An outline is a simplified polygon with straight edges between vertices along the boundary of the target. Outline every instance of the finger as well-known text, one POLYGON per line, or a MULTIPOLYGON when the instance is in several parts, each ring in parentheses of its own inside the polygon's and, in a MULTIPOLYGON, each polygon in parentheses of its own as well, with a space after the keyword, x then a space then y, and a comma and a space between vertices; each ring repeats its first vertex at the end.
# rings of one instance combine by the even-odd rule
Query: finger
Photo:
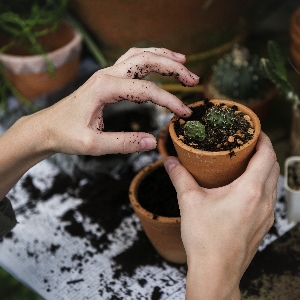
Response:
POLYGON ((256 151, 250 161, 246 170, 244 174, 244 180, 249 181, 266 182, 272 171, 276 162, 276 155, 270 140, 265 133, 261 132, 256 146, 256 151))
POLYGON ((84 150, 85 153, 88 152, 88 154, 94 156, 98 156, 108 154, 125 154, 151 150, 156 147, 156 140, 154 136, 150 134, 142 132, 104 132, 98 131, 100 132, 94 134, 92 141, 89 141, 90 145, 88 150, 84 150))
POLYGON ((181 63, 184 63, 186 60, 186 58, 184 54, 174 52, 165 48, 156 48, 152 47, 148 48, 136 48, 134 47, 130 49, 118 59, 115 63, 116 64, 120 63, 128 59, 129 58, 145 52, 151 52, 161 56, 170 58, 181 63))
POLYGON ((168 57, 161 56, 151 52, 146 51, 134 56, 130 57, 126 60, 111 67, 98 71, 113 76, 123 78, 141 79, 148 75, 151 72, 155 72, 160 74, 164 76, 172 76, 177 79, 185 86, 193 86, 199 83, 199 77, 191 72, 183 65, 179 62, 172 59, 168 57))
POLYGON ((176 190, 178 197, 179 201, 182 195, 191 190, 196 190, 200 188, 196 181, 195 180, 189 172, 180 164, 179 160, 175 157, 170 156, 165 159, 164 164, 166 170, 176 190))
POLYGON ((174 95, 160 88, 154 83, 149 81, 143 80, 125 79, 117 78, 107 75, 99 74, 101 75, 94 76, 94 79, 89 81, 86 87, 89 91, 93 91, 92 97, 98 99, 100 105, 114 103, 123 100, 128 100, 132 102, 141 103, 150 101, 161 106, 166 107, 176 114, 183 117, 189 116, 191 113, 191 109, 186 106, 174 95))

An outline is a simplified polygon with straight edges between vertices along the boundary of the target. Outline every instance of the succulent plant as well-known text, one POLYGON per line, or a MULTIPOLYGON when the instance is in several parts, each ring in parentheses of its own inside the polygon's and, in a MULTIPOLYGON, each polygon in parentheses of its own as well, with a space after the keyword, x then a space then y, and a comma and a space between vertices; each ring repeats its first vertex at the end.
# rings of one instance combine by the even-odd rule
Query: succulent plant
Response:
POLYGON ((193 138, 198 141, 203 141, 205 138, 205 126, 199 121, 187 121, 184 125, 184 131, 186 136, 193 138))
POLYGON ((206 117, 207 123, 213 126, 221 128, 227 128, 231 127, 234 123, 236 118, 235 110, 231 108, 226 106, 215 105, 208 109, 206 113, 206 117))
POLYGON ((267 45, 268 49, 269 59, 261 58, 260 63, 261 68, 268 78, 275 84, 276 84, 279 89, 285 96, 287 100, 291 100, 296 108, 300 109, 300 100, 299 96, 295 91, 293 87, 288 80, 287 76, 287 72, 284 59, 281 52, 279 45, 274 41, 268 41, 267 45))
POLYGON ((212 77, 213 84, 220 94, 224 95, 231 99, 239 100, 255 99, 263 89, 266 83, 266 77, 260 68, 259 59, 257 56, 250 54, 248 49, 239 45, 235 45, 231 53, 225 54, 212 68, 213 72, 212 77))

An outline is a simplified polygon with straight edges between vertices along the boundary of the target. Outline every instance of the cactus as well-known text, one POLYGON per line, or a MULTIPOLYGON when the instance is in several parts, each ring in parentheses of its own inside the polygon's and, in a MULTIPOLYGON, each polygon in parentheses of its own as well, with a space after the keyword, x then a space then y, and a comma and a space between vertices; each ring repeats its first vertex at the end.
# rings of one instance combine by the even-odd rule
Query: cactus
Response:
POLYGON ((203 141, 205 138, 205 126, 199 121, 187 121, 184 125, 184 129, 185 135, 186 135, 191 138, 193 138, 198 141, 203 141))
POLYGON ((230 128, 234 123, 236 119, 236 117, 235 110, 226 106, 214 105, 214 106, 208 109, 206 113, 206 117, 207 123, 213 126, 221 128, 230 128))
POLYGON ((217 64, 212 67, 213 71, 212 80, 215 87, 220 93, 231 99, 238 100, 244 100, 256 98, 258 94, 262 91, 266 83, 266 78, 260 68, 258 56, 250 55, 248 49, 238 45, 235 45, 231 53, 225 55, 219 60, 217 64))
POLYGON ((261 68, 266 75, 281 91, 285 96, 287 100, 291 100, 293 103, 295 108, 300 108, 300 100, 292 85, 288 81, 286 68, 284 59, 282 55, 278 44, 274 41, 268 41, 267 47, 268 49, 268 53, 271 59, 261 58, 260 63, 261 68))

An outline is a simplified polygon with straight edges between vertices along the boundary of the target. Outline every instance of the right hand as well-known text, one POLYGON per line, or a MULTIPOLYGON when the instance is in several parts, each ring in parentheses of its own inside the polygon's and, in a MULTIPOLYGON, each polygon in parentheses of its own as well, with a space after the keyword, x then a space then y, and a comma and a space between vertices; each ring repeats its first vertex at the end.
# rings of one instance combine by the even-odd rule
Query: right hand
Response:
POLYGON ((262 132, 257 143, 256 152, 251 159, 245 172, 229 185, 220 188, 208 189, 200 187, 191 175, 179 162, 175 157, 166 158, 165 167, 177 192, 181 216, 181 233, 188 260, 187 299, 240 299, 239 283, 242 276, 256 252, 263 238, 274 222, 274 207, 277 196, 277 184, 279 173, 279 166, 276 160, 276 156, 269 138, 262 132))

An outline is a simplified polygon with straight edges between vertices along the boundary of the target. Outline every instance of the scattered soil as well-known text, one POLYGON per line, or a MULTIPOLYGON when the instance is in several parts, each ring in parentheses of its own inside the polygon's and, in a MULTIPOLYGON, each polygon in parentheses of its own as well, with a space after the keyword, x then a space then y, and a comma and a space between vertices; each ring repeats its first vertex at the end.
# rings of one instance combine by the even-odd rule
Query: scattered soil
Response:
MULTIPOLYGON (((236 113, 236 119, 233 125, 228 128, 218 128, 214 126, 210 126, 207 122, 205 118, 206 111, 214 105, 213 103, 206 99, 203 105, 197 107, 191 108, 193 111, 192 115, 188 118, 179 118, 174 124, 175 131, 178 137, 186 144, 200 150, 217 152, 215 151, 224 151, 228 150, 231 151, 235 148, 239 148, 253 138, 254 132, 253 128, 249 122, 249 121, 244 118, 246 115, 242 112, 236 113), (200 121, 205 127, 206 136, 204 140, 200 142, 193 138, 185 136, 184 131, 184 123, 187 121, 193 121, 195 120, 200 121)), ((230 108, 235 111, 238 111, 237 105, 230 108)))
POLYGON ((168 175, 163 166, 153 171, 150 175, 145 178, 141 183, 138 190, 138 195, 139 201, 142 207, 149 211, 153 213, 153 217, 155 220, 158 216, 175 217, 179 217, 180 215, 176 191, 168 175))

